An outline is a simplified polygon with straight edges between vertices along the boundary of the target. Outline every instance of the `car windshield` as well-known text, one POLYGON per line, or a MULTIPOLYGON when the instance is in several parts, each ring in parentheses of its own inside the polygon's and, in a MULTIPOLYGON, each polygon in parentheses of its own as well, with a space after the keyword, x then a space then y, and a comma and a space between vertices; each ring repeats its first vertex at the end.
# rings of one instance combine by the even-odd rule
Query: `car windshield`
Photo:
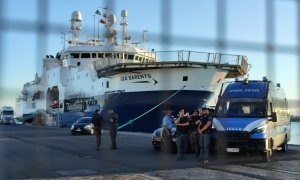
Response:
POLYGON ((82 118, 77 121, 79 123, 91 123, 91 118, 82 118))
POLYGON ((265 117, 266 115, 266 106, 264 101, 263 100, 249 99, 230 99, 228 100, 222 101, 220 102, 218 107, 217 108, 216 116, 221 117, 265 117))

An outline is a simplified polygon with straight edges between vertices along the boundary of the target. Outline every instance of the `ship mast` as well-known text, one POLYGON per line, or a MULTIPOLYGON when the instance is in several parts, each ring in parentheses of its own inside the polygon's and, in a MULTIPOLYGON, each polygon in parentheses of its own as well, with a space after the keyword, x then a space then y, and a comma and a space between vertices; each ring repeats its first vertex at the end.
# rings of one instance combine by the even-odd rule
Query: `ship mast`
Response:
POLYGON ((126 10, 122 10, 121 13, 122 20, 121 20, 120 24, 122 27, 122 45, 125 46, 126 46, 128 42, 126 41, 128 40, 127 35, 127 28, 128 24, 126 20, 126 18, 128 14, 126 10))

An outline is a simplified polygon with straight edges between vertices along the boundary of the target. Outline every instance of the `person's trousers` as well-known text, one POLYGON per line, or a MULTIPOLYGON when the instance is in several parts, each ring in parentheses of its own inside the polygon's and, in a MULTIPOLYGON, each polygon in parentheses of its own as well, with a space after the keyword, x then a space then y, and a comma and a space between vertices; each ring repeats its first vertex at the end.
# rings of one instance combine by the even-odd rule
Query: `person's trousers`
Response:
POLYGON ((204 134, 200 134, 199 137, 200 152, 200 156, 199 158, 206 160, 208 160, 209 153, 209 149, 211 138, 211 134, 205 133, 204 134))
POLYGON ((115 129, 110 129, 110 136, 112 145, 111 143, 111 149, 116 149, 116 140, 117 130, 115 129))
MULTIPOLYGON (((169 136, 165 129, 163 129, 162 134, 163 146, 163 150, 166 152, 171 152, 172 150, 172 138, 171 133, 169 136)), ((172 131, 170 130, 169 130, 170 132, 172 131)))
POLYGON ((179 157, 185 156, 183 155, 187 152, 189 144, 189 134, 187 133, 183 133, 185 134, 179 134, 176 139, 177 149, 178 158, 179 157))
POLYGON ((190 138, 191 148, 192 152, 193 152, 197 155, 199 155, 200 151, 199 140, 199 136, 197 132, 193 132, 190 134, 190 138))
POLYGON ((101 144, 101 128, 97 129, 99 128, 95 129, 97 128, 93 129, 95 130, 96 140, 96 144, 97 148, 100 148, 101 144))

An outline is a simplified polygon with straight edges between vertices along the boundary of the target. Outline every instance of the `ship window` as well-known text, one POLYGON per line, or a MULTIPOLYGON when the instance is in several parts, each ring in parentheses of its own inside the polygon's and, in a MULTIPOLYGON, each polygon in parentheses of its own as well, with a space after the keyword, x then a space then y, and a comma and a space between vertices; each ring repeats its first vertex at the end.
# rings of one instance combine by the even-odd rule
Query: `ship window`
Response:
POLYGON ((118 54, 114 54, 114 58, 118 59, 119 58, 118 54))
POLYGON ((106 88, 109 88, 109 81, 106 81, 106 88))
POLYGON ((112 57, 112 53, 106 53, 105 56, 107 58, 111 58, 112 57))
POLYGON ((102 88, 103 86, 103 81, 102 83, 102 88))
POLYGON ((86 73, 86 77, 88 77, 88 73, 86 73))
POLYGON ((77 66, 80 66, 81 62, 77 62, 77 66))
POLYGON ((103 58, 103 53, 98 53, 98 58, 103 58))
POLYGON ((130 55, 129 53, 128 58, 128 59, 133 60, 134 59, 134 55, 130 55))
POLYGON ((138 60, 139 58, 139 56, 135 56, 135 60, 138 60))
POLYGON ((121 59, 122 61, 124 54, 122 53, 119 54, 119 59, 121 59))
POLYGON ((183 76, 183 81, 188 81, 188 76, 183 76))
POLYGON ((139 61, 143 61, 143 58, 141 57, 139 57, 139 61))
POLYGON ((79 53, 72 53, 70 54, 71 58, 79 58, 79 53))
POLYGON ((90 56, 91 58, 90 53, 82 53, 81 56, 81 58, 90 58, 90 56))
POLYGON ((96 53, 92 53, 92 58, 97 58, 97 57, 96 53))

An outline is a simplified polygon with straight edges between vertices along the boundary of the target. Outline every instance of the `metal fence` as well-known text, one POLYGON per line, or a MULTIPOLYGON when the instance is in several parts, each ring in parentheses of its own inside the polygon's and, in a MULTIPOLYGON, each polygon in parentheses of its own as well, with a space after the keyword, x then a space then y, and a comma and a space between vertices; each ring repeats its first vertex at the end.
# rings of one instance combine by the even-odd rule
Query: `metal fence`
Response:
MULTIPOLYGON (((226 36, 226 32, 228 25, 228 12, 227 5, 229 0, 216 0, 216 11, 212 12, 216 15, 217 36, 216 39, 202 38, 197 37, 193 38, 171 34, 171 23, 175 21, 172 15, 172 0, 160 0, 161 26, 161 34, 148 34, 154 39, 160 43, 162 47, 167 46, 181 44, 192 46, 197 46, 199 41, 204 46, 222 51, 234 49, 251 51, 265 54, 268 63, 267 70, 267 75, 272 78, 276 72, 276 66, 281 66, 275 63, 275 54, 280 53, 290 55, 296 55, 297 59, 297 75, 300 77, 300 9, 300 1, 296 0, 262 0, 265 4, 265 30, 266 38, 265 42, 259 43, 255 43, 243 41, 237 41, 227 40, 226 36), (291 1, 295 3, 297 15, 297 21, 292 23, 296 23, 297 31, 297 45, 284 45, 275 43, 275 21, 276 23, 275 9, 274 5, 276 1, 291 1)), ((48 38, 49 34, 60 34, 62 29, 66 29, 66 26, 59 24, 52 24, 48 23, 49 11, 49 0, 37 0, 37 15, 36 22, 29 22, 22 20, 7 20, 4 15, 6 2, 9 0, 0 0, 0 78, 1 92, 3 89, 3 69, 5 68, 3 65, 5 60, 3 55, 3 51, 6 43, 3 39, 6 32, 21 32, 25 35, 28 33, 34 33, 38 35, 35 43, 37 48, 36 60, 37 66, 41 66, 41 62, 39 58, 44 56, 47 48, 48 38)), ((299 83, 294 87, 299 89, 300 85, 299 83)), ((114 6, 117 1, 112 1, 114 6)), ((298 97, 300 96, 300 92, 298 89, 298 97)), ((155 11, 159 11, 156 8, 155 11)))

